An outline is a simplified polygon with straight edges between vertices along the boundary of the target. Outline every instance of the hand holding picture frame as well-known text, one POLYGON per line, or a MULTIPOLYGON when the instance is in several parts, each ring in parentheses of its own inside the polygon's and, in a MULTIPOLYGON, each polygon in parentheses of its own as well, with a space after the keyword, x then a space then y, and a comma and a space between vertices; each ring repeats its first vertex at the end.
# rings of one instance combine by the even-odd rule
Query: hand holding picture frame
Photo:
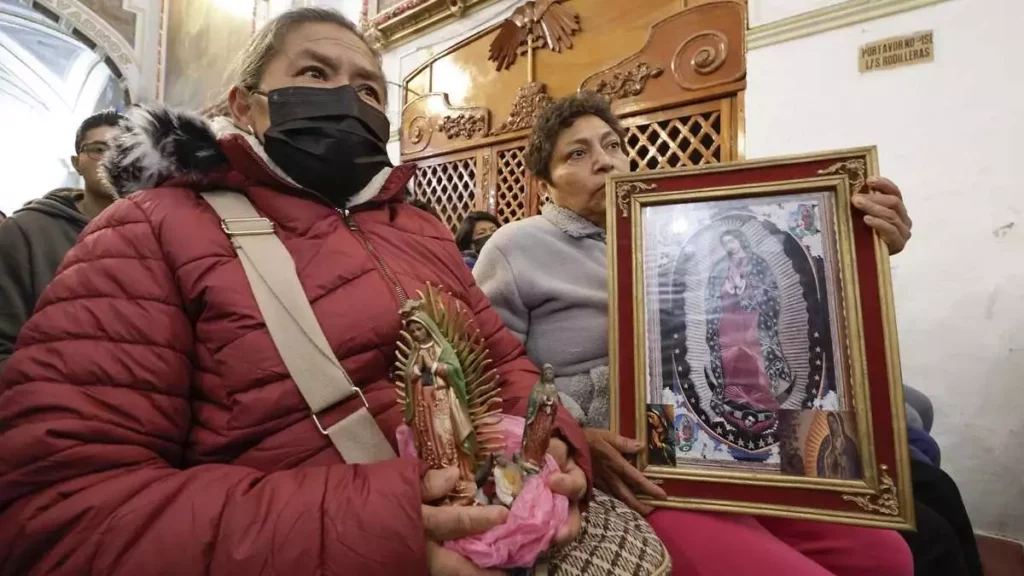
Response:
POLYGON ((608 182, 609 290, 612 431, 640 439, 647 448, 638 456, 637 467, 667 492, 667 500, 647 502, 657 506, 792 517, 898 529, 914 527, 914 520, 900 370, 887 247, 851 210, 851 195, 868 193, 866 180, 878 172, 874 147, 810 155, 613 176, 608 182))

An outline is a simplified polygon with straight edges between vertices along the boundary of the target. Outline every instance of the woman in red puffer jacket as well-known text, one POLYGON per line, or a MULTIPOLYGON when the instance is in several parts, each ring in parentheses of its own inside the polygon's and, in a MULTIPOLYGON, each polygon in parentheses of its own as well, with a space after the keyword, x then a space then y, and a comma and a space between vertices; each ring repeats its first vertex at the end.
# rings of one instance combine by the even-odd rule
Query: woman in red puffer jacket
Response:
MULTIPOLYGON (((198 117, 162 109, 135 109, 132 126, 105 161, 109 181, 123 198, 89 226, 41 300, 0 380, 0 574, 403 574, 478 573, 465 559, 437 546, 440 540, 484 530, 504 519, 495 507, 443 508, 426 505, 455 482, 443 472, 425 472, 417 461, 405 458, 364 465, 345 465, 329 439, 320 433, 270 337, 242 267, 216 213, 197 192, 223 189, 240 190, 269 221, 293 259, 300 281, 333 352, 364 394, 375 420, 390 441, 402 418, 389 377, 400 329, 400 305, 429 282, 449 292, 471 310, 502 384, 505 412, 522 415, 539 374, 474 283, 448 230, 431 215, 406 205, 403 196, 412 166, 390 167, 384 146, 390 129, 383 113, 385 85, 376 56, 346 19, 327 9, 298 9, 275 18, 249 42, 227 103, 230 116, 208 123, 198 117)), ((551 486, 577 502, 586 492, 589 469, 586 441, 569 413, 560 411, 552 450, 570 454, 551 486)), ((578 510, 557 537, 563 542, 575 537, 579 524, 578 510)))

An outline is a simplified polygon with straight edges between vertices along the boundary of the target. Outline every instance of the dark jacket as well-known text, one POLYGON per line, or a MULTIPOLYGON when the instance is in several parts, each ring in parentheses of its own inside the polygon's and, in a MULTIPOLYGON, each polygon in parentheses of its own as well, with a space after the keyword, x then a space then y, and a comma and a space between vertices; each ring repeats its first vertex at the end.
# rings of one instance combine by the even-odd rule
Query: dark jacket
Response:
POLYGON ((89 221, 79 212, 70 193, 64 190, 57 190, 29 203, 0 224, 0 376, 8 358, 12 353, 20 329, 28 319, 42 293, 53 278, 58 267, 89 221))

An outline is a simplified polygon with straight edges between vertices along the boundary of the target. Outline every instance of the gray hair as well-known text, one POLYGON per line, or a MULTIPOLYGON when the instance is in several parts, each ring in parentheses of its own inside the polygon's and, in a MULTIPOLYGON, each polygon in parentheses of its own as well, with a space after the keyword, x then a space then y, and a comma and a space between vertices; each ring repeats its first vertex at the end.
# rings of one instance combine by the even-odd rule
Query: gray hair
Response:
MULTIPOLYGON (((382 55, 371 45, 353 22, 336 10, 322 7, 301 7, 285 11, 269 21, 251 37, 247 45, 237 57, 229 69, 228 76, 232 86, 251 91, 257 88, 270 61, 276 56, 285 37, 297 27, 306 24, 324 23, 335 24, 355 34, 364 42, 380 64, 382 55)), ((229 89, 215 104, 205 109, 203 115, 209 117, 229 115, 229 89)))

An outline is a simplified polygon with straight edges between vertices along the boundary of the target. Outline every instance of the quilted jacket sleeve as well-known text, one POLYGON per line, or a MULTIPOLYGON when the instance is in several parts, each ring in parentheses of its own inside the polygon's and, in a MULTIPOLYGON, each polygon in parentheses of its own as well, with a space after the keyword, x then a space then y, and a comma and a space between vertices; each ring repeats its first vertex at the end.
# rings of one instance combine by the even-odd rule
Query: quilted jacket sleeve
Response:
POLYGON ((143 574, 154 575, 207 574, 425 574, 427 568, 420 508, 420 466, 415 460, 399 459, 372 465, 336 465, 267 472, 221 463, 183 468, 183 448, 188 442, 191 415, 190 386, 194 370, 193 330, 173 276, 145 214, 132 198, 119 202, 89 227, 39 302, 38 311, 23 328, 20 347, 10 360, 0 385, 0 574, 143 574))
MULTIPOLYGON (((520 329, 525 330, 523 325, 508 329, 486 296, 476 284, 467 266, 462 266, 463 278, 469 298, 469 304, 474 313, 477 326, 491 355, 494 367, 502 381, 504 392, 504 413, 525 416, 530 394, 540 378, 539 371, 529 358, 521 342, 520 329)), ((592 480, 589 448, 581 427, 568 410, 559 410, 556 417, 556 434, 569 444, 576 462, 586 473, 589 488, 592 480)))

